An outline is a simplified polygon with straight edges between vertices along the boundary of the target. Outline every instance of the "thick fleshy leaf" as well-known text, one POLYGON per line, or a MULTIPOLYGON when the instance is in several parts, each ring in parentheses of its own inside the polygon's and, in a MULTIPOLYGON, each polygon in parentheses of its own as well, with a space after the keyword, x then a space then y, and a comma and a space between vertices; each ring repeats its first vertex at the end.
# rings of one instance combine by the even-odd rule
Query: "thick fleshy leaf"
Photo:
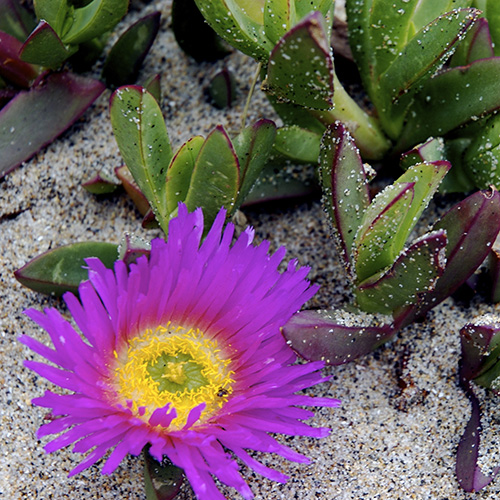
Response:
POLYGON ((100 171, 91 179, 82 184, 83 188, 93 194, 101 195, 104 194, 109 194, 114 192, 121 186, 115 179, 101 171, 100 171))
POLYGON ((313 12, 305 18, 284 35, 271 52, 266 78, 261 87, 282 99, 307 107, 315 109, 328 109, 333 106, 334 78, 333 62, 327 30, 323 16, 318 12, 313 12))
POLYGON ((167 172, 166 186, 168 210, 171 213, 176 212, 179 202, 184 202, 187 195, 198 155, 206 140, 201 136, 195 136, 191 138, 179 148, 172 159, 167 172))
POLYGON ((149 257, 151 248, 150 242, 142 239, 142 238, 126 233, 120 242, 118 249, 118 258, 123 261, 128 265, 136 261, 140 257, 144 255, 149 257))
POLYGON ((159 463, 152 457, 146 449, 143 453, 144 459, 144 473, 146 496, 146 500, 173 500, 179 492, 184 478, 184 473, 181 469, 169 463, 159 463))
POLYGON ((482 129, 478 130, 471 142, 463 154, 463 167, 468 177, 474 181, 474 185, 481 189, 485 189, 491 185, 500 186, 500 170, 499 166, 500 154, 500 116, 494 115, 486 121, 482 129))
POLYGON ((210 81, 208 88, 208 93, 210 97, 212 104, 219 109, 230 108, 233 104, 236 97, 236 81, 233 74, 227 68, 223 68, 221 71, 214 75, 214 76, 210 81))
POLYGON ((407 316, 404 324, 408 324, 414 319, 421 316, 452 294, 469 278, 485 259, 500 230, 500 192, 495 191, 479 191, 471 195, 450 209, 434 227, 433 230, 445 230, 448 241, 446 249, 446 267, 433 290, 420 298, 419 302, 407 316))
POLYGON ((294 0, 266 0, 264 8, 263 19, 266 36, 270 39, 273 44, 276 44, 282 36, 296 24, 297 18, 295 2, 294 0))
POLYGON ((125 163, 131 172, 138 186, 148 200, 163 231, 167 234, 169 217, 166 189, 166 179, 168 166, 173 156, 165 123, 159 105, 154 97, 141 87, 135 86, 125 86, 116 90, 111 97, 110 106, 111 123, 120 151, 125 163))
POLYGON ((415 147, 401 155, 400 163, 402 168, 406 169, 413 165, 425 162, 431 162, 443 160, 446 160, 445 147, 442 138, 429 138, 426 142, 416 145, 415 147))
POLYGON ((77 46, 65 45, 51 26, 46 21, 41 20, 35 29, 30 35, 22 47, 20 54, 21 60, 53 69, 58 68, 64 61, 77 51, 77 46))
POLYGON ((161 74, 156 74, 147 79, 144 83, 144 87, 155 98, 158 103, 161 103, 161 74))
POLYGON ((230 140, 222 126, 217 126, 207 137, 197 157, 185 203, 189 211, 193 211, 199 207, 203 207, 205 227, 207 231, 222 206, 228 210, 228 215, 232 213, 239 188, 240 176, 238 159, 230 140))
POLYGON ((218 34, 209 26, 200 12, 194 0, 173 0, 172 5, 172 28, 177 42, 182 50, 199 62, 206 61, 214 61, 226 56, 230 53, 229 48, 218 34))
POLYGON ((44 21, 52 26, 53 30, 60 36, 68 27, 68 23, 71 24, 71 15, 72 7, 69 5, 67 0, 34 0, 34 7, 37 18, 44 21))
POLYGON ((13 36, 1 31, 0 32, 0 76, 6 80, 16 85, 24 88, 28 88, 32 82, 38 76, 39 72, 35 66, 23 61, 19 57, 19 53, 22 47, 22 43, 13 36))
POLYGON ((369 189, 365 171, 359 152, 352 138, 342 123, 336 122, 327 129, 321 142, 320 162, 321 180, 324 194, 323 199, 331 225, 341 247, 345 263, 353 266, 352 253, 355 236, 363 220, 366 210, 370 203, 369 189))
POLYGON ((495 467, 489 477, 483 474, 478 464, 478 459, 480 447, 480 438, 482 429, 481 420, 481 415, 479 402, 471 388, 466 391, 471 405, 471 417, 461 438, 457 449, 456 462, 456 475, 461 487, 468 492, 477 492, 489 484, 496 476, 500 470, 500 467, 495 467))
POLYGON ((0 17, 0 31, 4 32, 16 38, 18 41, 23 42, 36 25, 36 21, 30 12, 23 7, 17 0, 0 0, 0 11, 2 14, 0 17))
POLYGON ((276 135, 276 126, 271 120, 261 119, 252 125, 246 128, 232 141, 238 160, 240 171, 239 191, 236 204, 238 207, 243 202, 257 180, 265 165, 273 146, 276 135))
POLYGON ((293 125, 289 126, 281 127, 277 130, 274 146, 274 151, 294 162, 317 164, 319 155, 321 140, 321 135, 310 130, 293 125))
POLYGON ((409 119, 396 146, 397 151, 404 151, 414 144, 425 140, 430 136, 442 136, 451 130, 459 126, 500 108, 500 94, 498 90, 498 82, 500 78, 500 58, 491 58, 476 61, 469 65, 447 69, 425 82, 421 90, 416 95, 407 115, 409 119))
POLYGON ((99 36, 112 29, 128 11, 128 0, 93 0, 82 8, 74 9, 72 15, 73 21, 69 29, 63 33, 61 37, 64 43, 69 44, 79 44, 87 41, 99 36))
POLYGON ((490 25, 490 30, 495 49, 495 55, 500 57, 500 3, 495 0, 486 0, 486 8, 483 10, 487 18, 490 25))
POLYGON ((240 0, 236 2, 232 0, 195 0, 200 11, 209 24, 216 32, 220 36, 231 45, 242 52, 266 64, 273 45, 264 33, 263 22, 263 12, 264 0, 240 0))
MULTIPOLYGON (((479 16, 479 11, 472 9, 464 9, 445 14, 424 27, 408 42, 379 78, 377 93, 381 98, 375 100, 385 131, 393 138, 397 138, 401 130, 406 109, 414 93, 421 81, 430 76, 438 67, 444 63, 454 45, 460 40, 479 16)), ((386 29, 372 30, 382 36, 386 36, 386 29)), ((384 6, 384 11, 393 12, 397 9, 388 9, 384 6)), ((390 53, 394 50, 390 45, 390 53)), ((377 65, 381 60, 377 58, 377 65)), ((377 70, 381 69, 378 65, 377 70)))
POLYGON ((375 315, 363 313, 358 314, 350 313, 340 310, 330 310, 314 311, 310 310, 296 313, 282 329, 282 333, 292 349, 307 360, 322 360, 331 365, 340 365, 354 360, 371 352, 379 346, 392 338, 396 331, 392 322, 392 318, 388 316, 375 315))
POLYGON ((140 19, 126 30, 112 47, 105 61, 102 72, 102 76, 105 80, 108 87, 115 88, 122 85, 135 83, 143 62, 150 49, 159 29, 161 16, 160 12, 154 12, 140 19))
POLYGON ((423 163, 411 166, 393 185, 389 186, 376 196, 373 201, 367 209, 361 225, 356 235, 355 244, 356 272, 359 282, 363 281, 392 263, 404 247, 407 239, 421 215, 433 196, 450 167, 449 163, 444 161, 439 161, 431 163, 423 163))
POLYGON ((62 246, 44 253, 29 262, 14 273, 17 280, 25 286, 39 292, 55 295, 61 295, 67 291, 78 292, 78 284, 88 279, 88 272, 84 259, 91 257, 98 257, 106 267, 111 268, 118 257, 118 246, 110 243, 94 242, 84 242, 62 246))
POLYGON ((40 149, 51 142, 73 124, 104 90, 104 85, 96 80, 79 76, 64 72, 49 75, 43 79, 29 91, 21 92, 6 105, 0 112, 0 149, 2 153, 0 157, 0 177, 30 158, 40 149))
POLYGON ((356 287, 355 292, 356 300, 360 308, 365 312, 390 314, 418 302, 420 297, 433 290, 438 279, 443 273, 446 261, 445 254, 447 239, 444 231, 437 231, 426 235, 418 240, 402 253, 391 268, 380 276, 371 277, 356 287))
POLYGON ((147 199, 142 192, 136 183, 130 171, 126 165, 122 165, 122 166, 115 168, 115 173, 118 178, 121 182, 126 192, 129 196, 142 216, 146 216, 146 214, 151 210, 150 205, 147 199))
POLYGON ((464 66, 469 64, 476 60, 494 57, 494 50, 487 20, 483 18, 479 18, 468 32, 464 40, 461 41, 452 57, 450 61, 450 66, 464 66))

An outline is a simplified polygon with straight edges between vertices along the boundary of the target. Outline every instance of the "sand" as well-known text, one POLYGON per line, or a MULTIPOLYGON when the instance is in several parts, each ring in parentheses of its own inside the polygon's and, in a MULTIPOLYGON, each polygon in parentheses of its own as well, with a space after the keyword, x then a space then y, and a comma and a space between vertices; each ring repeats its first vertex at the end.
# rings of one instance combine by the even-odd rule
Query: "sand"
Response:
MULTIPOLYGON (((476 315, 496 309, 476 299, 466 305, 449 299, 430 313, 426 321, 404 329, 395 340, 370 355, 348 365, 324 369, 333 378, 308 393, 342 399, 342 408, 317 410, 311 424, 332 428, 329 438, 280 437, 282 441, 312 459, 311 465, 289 463, 279 457, 255 453, 255 457, 291 476, 287 484, 273 483, 244 468, 243 472, 258 500, 295 499, 491 499, 500 498, 500 477, 477 495, 463 493, 454 476, 456 446, 469 416, 469 403, 456 382, 460 350, 458 330, 476 315)), ((22 366, 24 358, 39 359, 15 340, 22 332, 48 343, 48 336, 22 314, 27 307, 55 307, 67 314, 62 301, 30 291, 15 280, 12 272, 42 252, 60 245, 84 240, 119 242, 126 230, 151 239, 159 233, 140 229, 140 216, 124 193, 102 200, 86 192, 80 185, 102 169, 110 171, 121 162, 108 117, 108 90, 68 132, 0 183, 0 359, 1 421, 0 498, 16 500, 80 499, 145 499, 141 459, 129 456, 111 476, 101 476, 99 464, 71 479, 66 476, 81 458, 66 449, 48 455, 42 448, 48 439, 36 440, 35 433, 49 412, 29 402, 52 386, 22 366)), ((213 126, 222 123, 230 132, 237 129, 255 64, 237 53, 215 64, 197 64, 178 49, 170 28, 170 2, 166 0, 149 3, 142 12, 160 9, 163 17, 161 32, 147 59, 140 80, 161 71, 164 115, 174 148, 194 134, 206 135, 213 126), (233 110, 218 111, 205 101, 203 90, 209 80, 224 64, 236 73, 239 95, 233 110)), ((340 307, 348 300, 349 290, 318 199, 244 211, 250 223, 255 227, 258 241, 268 237, 274 249, 283 244, 288 248, 287 258, 298 258, 301 264, 311 266, 310 278, 323 286, 308 307, 340 307)), ((493 398, 484 394, 483 403, 488 413, 482 446, 485 467, 495 466, 494 452, 498 449, 498 412, 493 398)), ((259 94, 252 103, 249 120, 276 116, 259 94)), ((178 498, 182 500, 195 499, 187 483, 178 498)), ((228 499, 241 498, 231 489, 222 489, 228 499)), ((137 18, 139 12, 132 12, 125 24, 137 18)))

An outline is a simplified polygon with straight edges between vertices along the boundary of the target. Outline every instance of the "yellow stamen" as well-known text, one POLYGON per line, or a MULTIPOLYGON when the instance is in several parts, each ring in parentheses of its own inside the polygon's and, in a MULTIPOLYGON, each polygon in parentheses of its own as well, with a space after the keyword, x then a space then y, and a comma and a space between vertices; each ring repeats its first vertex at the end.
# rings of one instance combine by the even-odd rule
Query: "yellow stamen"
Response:
POLYGON ((114 371, 116 389, 122 404, 129 400, 133 402, 132 410, 136 413, 139 407, 146 407, 146 412, 141 418, 147 421, 155 409, 170 404, 176 409, 177 417, 169 426, 173 430, 184 426, 191 409, 204 402, 206 406, 199 421, 206 420, 225 404, 232 392, 233 372, 229 368, 232 359, 224 358, 216 341, 209 338, 199 330, 175 327, 169 323, 165 326, 158 326, 155 331, 149 330, 131 340, 126 353, 114 353, 118 363, 114 371))

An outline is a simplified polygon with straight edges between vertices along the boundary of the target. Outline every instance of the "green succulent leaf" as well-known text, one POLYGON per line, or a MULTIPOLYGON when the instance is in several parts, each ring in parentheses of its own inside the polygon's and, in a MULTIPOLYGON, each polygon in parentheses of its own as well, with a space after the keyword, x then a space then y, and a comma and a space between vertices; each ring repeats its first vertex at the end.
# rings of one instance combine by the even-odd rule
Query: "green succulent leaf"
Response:
POLYGON ((17 280, 25 286, 39 292, 55 295, 61 295, 67 291, 77 293, 79 284, 88 279, 88 273, 84 259, 92 257, 98 257, 106 267, 111 268, 118 257, 118 246, 110 243, 96 242, 83 242, 62 246, 44 253, 29 262, 14 273, 17 280))
POLYGON ((366 211, 363 221, 357 232, 354 244, 355 250, 356 271, 358 282, 362 282, 393 263, 395 259, 403 249, 407 239, 425 208, 436 191, 450 167, 449 162, 436 162, 432 163, 424 163, 411 166, 393 185, 389 186, 376 196, 366 211))
POLYGON ((230 140, 222 126, 217 126, 207 137, 197 157, 185 203, 189 211, 193 211, 199 207, 203 207, 205 227, 207 231, 222 206, 224 206, 230 215, 234 208, 239 186, 240 175, 238 159, 230 140))
POLYGON ((59 67, 64 61, 77 51, 78 47, 74 46, 65 45, 50 25, 42 19, 23 45, 20 54, 21 59, 26 62, 37 64, 48 68, 55 69, 59 67))
POLYGON ((500 116, 494 115, 486 121, 482 129, 478 133, 464 152, 463 161, 464 168, 468 176, 479 189, 486 189, 491 185, 500 186, 500 170, 499 166, 500 156, 500 116))
POLYGON ((418 240, 410 247, 401 254, 391 268, 380 275, 372 276, 358 285, 355 289, 356 300, 360 308, 367 312, 389 314, 418 302, 419 297, 434 289, 436 282, 443 272, 446 261, 445 256, 445 250, 447 242, 445 231, 438 231, 426 235, 418 240))
POLYGON ((168 211, 172 213, 177 210, 178 203, 185 200, 190 187, 191 181, 197 158, 204 143, 205 139, 201 136, 196 136, 191 138, 179 148, 172 159, 167 172, 166 184, 168 211))
POLYGON ((242 52, 266 64, 272 48, 274 44, 268 39, 264 33, 262 10, 264 6, 264 0, 195 0, 200 11, 214 31, 231 45, 242 52))
POLYGON ((494 43, 495 55, 500 57, 500 3, 495 0, 486 0, 486 6, 482 10, 489 23, 492 39, 494 43))
POLYGON ((144 88, 155 98, 158 103, 161 103, 162 92, 161 91, 161 78, 160 74, 155 74, 148 78, 144 83, 144 88))
POLYGON ((295 25, 297 19, 295 1, 293 0, 266 0, 264 8, 264 28, 266 35, 271 41, 275 45, 283 35, 295 25))
POLYGON ((167 462, 160 463, 152 457, 147 449, 143 450, 144 462, 144 476, 146 495, 146 500, 173 500, 179 492, 184 478, 183 470, 167 462))
POLYGON ((317 163, 320 151, 321 135, 307 129, 294 125, 278 128, 274 145, 274 150, 284 157, 294 162, 307 163, 313 164, 317 163))
POLYGON ((214 76, 211 80, 208 87, 208 91, 213 105, 219 109, 230 108, 233 104, 236 97, 237 90, 236 87, 236 81, 234 75, 226 68, 224 68, 214 76))
POLYGON ((403 152, 414 144, 425 140, 430 136, 442 136, 461 125, 471 122, 500 107, 500 94, 498 90, 498 82, 500 78, 500 57, 475 61, 467 66, 456 67, 445 70, 425 82, 422 88, 416 95, 408 110, 408 121, 404 128, 395 149, 403 152))
POLYGON ((127 12, 128 8, 128 0, 93 0, 82 8, 73 9, 72 18, 72 22, 67 30, 60 35, 65 44, 79 44, 90 40, 101 35, 110 30, 118 23, 127 12))
POLYGON ((282 99, 313 109, 329 109, 333 106, 334 76, 333 61, 330 49, 329 35, 322 15, 318 12, 313 12, 295 26, 281 38, 271 53, 267 70, 267 77, 263 83, 262 88, 282 99))
POLYGON ((353 266, 352 254, 356 232, 361 225, 370 202, 368 183, 362 161, 353 139, 347 131, 342 123, 337 122, 327 129, 322 139, 320 157, 319 155, 321 181, 323 190, 323 200, 332 227, 342 249, 344 260, 348 265, 353 266))
POLYGON ((103 67, 102 76, 105 80, 108 87, 116 88, 121 85, 130 84, 135 82, 142 64, 146 56, 150 49, 159 29, 161 14, 158 12, 153 12, 137 21, 124 32, 110 50, 103 67))
POLYGON ((67 0, 35 0, 34 3, 35 12, 38 19, 44 21, 52 27, 59 37, 61 37, 67 26, 68 22, 71 22, 70 17, 74 9, 68 4, 67 0))
POLYGON ((237 156, 240 171, 239 192, 237 196, 236 209, 243 202, 254 185, 265 165, 273 146, 276 135, 276 128, 275 123, 269 120, 263 119, 250 126, 245 128, 232 142, 235 151, 237 156))
MULTIPOLYGON (((385 131, 394 139, 398 137, 401 131, 406 110, 415 92, 423 80, 430 77, 447 59, 453 46, 461 39, 479 16, 479 11, 472 9, 464 9, 443 15, 420 30, 405 46, 380 76, 377 91, 379 98, 375 100, 385 131)), ((394 9, 386 9, 387 12, 394 9)))
POLYGON ((120 151, 125 163, 130 170, 137 184, 148 200, 161 228, 168 235, 169 211, 167 201, 166 183, 167 169, 173 156, 165 123, 159 106, 155 98, 151 94, 141 87, 135 86, 125 86, 116 90, 111 97, 110 106, 111 123, 120 151))

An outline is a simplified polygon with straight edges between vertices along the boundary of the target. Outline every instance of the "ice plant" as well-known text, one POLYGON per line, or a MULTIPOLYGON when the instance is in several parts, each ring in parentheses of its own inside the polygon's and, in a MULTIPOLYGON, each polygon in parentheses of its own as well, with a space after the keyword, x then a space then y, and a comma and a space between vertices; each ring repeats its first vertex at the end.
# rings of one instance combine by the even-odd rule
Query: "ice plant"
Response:
POLYGON ((117 261, 113 270, 107 269, 98 259, 88 259, 89 280, 79 286, 80 301, 70 292, 63 297, 76 324, 87 340, 82 340, 76 329, 54 309, 27 311, 28 316, 49 332, 54 350, 25 335, 20 338, 23 343, 58 367, 28 360, 25 366, 72 393, 58 394, 48 390, 44 396, 33 400, 34 404, 50 408, 56 419, 40 428, 38 437, 62 433, 45 446, 50 453, 74 443, 73 452, 92 452, 69 473, 75 474, 91 466, 113 449, 101 471, 105 474, 113 472, 128 452, 136 456, 149 443, 149 453, 159 461, 165 456, 184 471, 198 497, 202 499, 224 499, 211 476, 233 487, 246 498, 252 498, 252 491, 239 474, 237 463, 227 450, 257 472, 273 480, 285 482, 286 476, 261 464, 249 455, 246 449, 276 453, 296 462, 308 462, 307 458, 276 441, 268 432, 321 437, 328 435, 328 429, 308 427, 302 420, 311 417, 312 413, 295 405, 338 407, 338 400, 295 394, 303 389, 326 380, 319 372, 324 362, 295 365, 295 356, 280 333, 280 327, 318 290, 305 279, 309 268, 298 268, 293 260, 282 274, 277 269, 285 254, 284 248, 268 256, 268 242, 252 246, 253 231, 248 229, 231 245, 234 229, 230 223, 224 231, 225 211, 221 210, 202 244, 203 215, 200 209, 190 214, 181 203, 178 217, 171 220, 168 241, 153 240, 149 261, 144 255, 128 268, 123 261, 117 261))

